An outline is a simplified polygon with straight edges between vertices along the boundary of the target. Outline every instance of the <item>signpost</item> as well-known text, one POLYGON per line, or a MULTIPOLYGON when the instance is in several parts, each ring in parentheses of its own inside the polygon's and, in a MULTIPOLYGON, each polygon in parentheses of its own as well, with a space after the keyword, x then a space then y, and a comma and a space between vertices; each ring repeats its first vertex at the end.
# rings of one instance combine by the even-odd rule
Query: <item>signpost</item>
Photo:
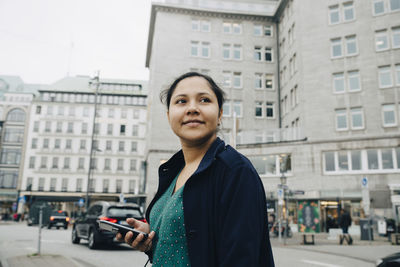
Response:
POLYGON ((367 223, 368 229, 368 236, 370 242, 372 239, 371 227, 370 210, 370 205, 369 186, 368 179, 365 175, 361 180, 362 193, 362 197, 363 207, 365 214, 368 220, 368 225, 367 223))

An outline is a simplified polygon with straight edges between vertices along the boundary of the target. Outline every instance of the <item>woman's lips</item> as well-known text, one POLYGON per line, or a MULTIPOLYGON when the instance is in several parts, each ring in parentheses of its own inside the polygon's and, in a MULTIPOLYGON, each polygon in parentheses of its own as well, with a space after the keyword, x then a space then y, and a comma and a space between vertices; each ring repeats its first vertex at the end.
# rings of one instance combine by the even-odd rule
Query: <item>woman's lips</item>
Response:
POLYGON ((202 121, 194 120, 190 120, 192 121, 187 121, 183 123, 183 124, 187 126, 192 127, 198 126, 199 125, 204 123, 202 121))

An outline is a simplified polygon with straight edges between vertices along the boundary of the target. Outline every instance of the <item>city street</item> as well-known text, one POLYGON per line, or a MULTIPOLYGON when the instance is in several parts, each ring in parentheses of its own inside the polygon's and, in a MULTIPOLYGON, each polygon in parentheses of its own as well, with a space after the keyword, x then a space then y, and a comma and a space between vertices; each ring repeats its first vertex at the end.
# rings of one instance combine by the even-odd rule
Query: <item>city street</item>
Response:
MULTIPOLYGON (((376 259, 395 252, 399 250, 399 247, 389 245, 387 242, 372 242, 372 243, 357 241, 354 246, 341 246, 334 244, 323 243, 319 245, 311 246, 301 246, 295 239, 291 239, 287 246, 283 246, 276 238, 271 238, 276 266, 297 266, 295 267, 315 266, 334 267, 375 266, 376 259)), ((97 266, 101 267, 112 266, 116 264, 120 266, 144 266, 147 260, 147 256, 140 252, 131 250, 127 245, 115 245, 111 247, 106 247, 96 250, 90 250, 87 246, 85 241, 81 241, 81 244, 77 245, 72 244, 70 240, 71 232, 71 227, 67 230, 61 229, 52 229, 42 228, 41 254, 45 256, 50 256, 44 261, 40 262, 40 266, 55 266, 54 258, 59 263, 60 259, 53 256, 61 254, 64 265, 60 263, 58 266, 71 266, 90 267, 97 266)), ((25 222, 17 223, 12 222, 6 223, 2 222, 0 225, 0 252, 1 266, 6 267, 21 266, 21 262, 16 260, 23 258, 25 266, 27 260, 26 256, 31 255, 37 252, 38 242, 38 226, 28 227, 25 222)), ((39 264, 29 264, 32 266, 39 266, 39 264)), ((32 262, 35 257, 28 259, 32 262)))

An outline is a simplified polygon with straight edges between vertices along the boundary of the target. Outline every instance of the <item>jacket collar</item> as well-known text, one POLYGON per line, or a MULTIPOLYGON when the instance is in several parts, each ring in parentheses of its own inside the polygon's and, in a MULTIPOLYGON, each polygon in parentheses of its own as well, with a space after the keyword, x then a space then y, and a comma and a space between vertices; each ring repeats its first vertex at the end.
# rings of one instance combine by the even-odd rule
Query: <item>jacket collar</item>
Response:
MULTIPOLYGON (((210 147, 204 156, 199 165, 199 166, 193 175, 203 171, 209 167, 219 153, 221 151, 224 149, 225 145, 224 141, 222 141, 218 136, 211 145, 210 147)), ((159 170, 164 172, 168 172, 172 171, 176 172, 179 171, 174 169, 182 168, 184 165, 184 158, 183 151, 181 150, 179 151, 173 155, 170 160, 160 166, 159 170)))

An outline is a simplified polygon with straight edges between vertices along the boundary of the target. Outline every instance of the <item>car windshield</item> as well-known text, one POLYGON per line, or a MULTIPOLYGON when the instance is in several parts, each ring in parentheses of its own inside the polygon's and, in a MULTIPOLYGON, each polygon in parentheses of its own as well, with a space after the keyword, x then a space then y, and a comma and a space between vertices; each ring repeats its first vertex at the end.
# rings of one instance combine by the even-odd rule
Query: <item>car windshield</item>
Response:
POLYGON ((67 212, 63 211, 53 211, 51 215, 52 216, 68 216, 67 212))
POLYGON ((113 217, 140 217, 142 216, 140 211, 138 208, 132 207, 110 207, 108 210, 108 216, 113 217))

